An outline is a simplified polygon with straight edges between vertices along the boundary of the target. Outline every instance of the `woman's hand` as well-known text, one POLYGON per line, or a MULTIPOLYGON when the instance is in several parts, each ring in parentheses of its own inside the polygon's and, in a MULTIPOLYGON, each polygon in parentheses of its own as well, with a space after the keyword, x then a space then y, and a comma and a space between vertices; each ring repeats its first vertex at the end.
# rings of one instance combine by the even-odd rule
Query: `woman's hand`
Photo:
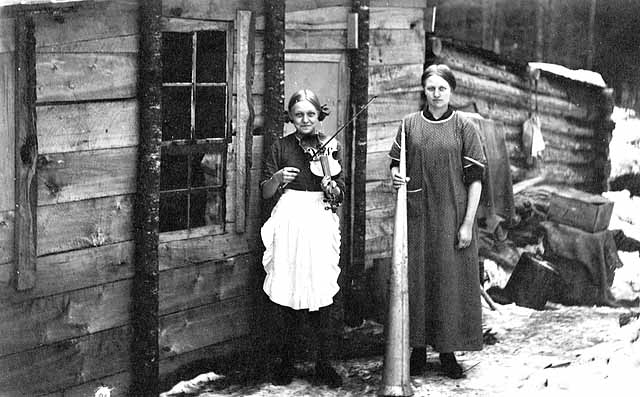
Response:
POLYGON ((401 177, 399 167, 392 167, 391 169, 392 179, 393 188, 398 189, 403 185, 406 184, 410 179, 409 177, 403 178, 401 177))
POLYGON ((293 181, 297 176, 300 171, 297 167, 285 167, 275 172, 273 177, 279 184, 279 186, 285 185, 293 181))
POLYGON ((457 249, 463 249, 469 247, 472 239, 473 225, 465 222, 460 226, 458 233, 458 242, 457 249))
POLYGON ((330 176, 325 176, 322 178, 321 185, 322 189, 324 193, 330 196, 335 196, 339 194, 340 190, 336 182, 332 180, 330 176))

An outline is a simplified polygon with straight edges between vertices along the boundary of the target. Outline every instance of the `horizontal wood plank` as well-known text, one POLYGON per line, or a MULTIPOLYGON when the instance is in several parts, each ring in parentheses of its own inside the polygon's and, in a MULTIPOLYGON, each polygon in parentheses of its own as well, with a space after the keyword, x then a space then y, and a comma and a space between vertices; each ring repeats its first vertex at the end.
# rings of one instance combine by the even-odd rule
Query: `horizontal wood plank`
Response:
POLYGON ((177 313, 161 316, 160 320, 159 345, 162 359, 201 348, 207 346, 223 342, 230 339, 245 336, 250 334, 255 321, 255 308, 251 297, 245 296, 195 308, 177 313))
POLYGON ((132 240, 133 196, 129 195, 108 197, 38 207, 38 256, 84 248, 95 247, 130 240, 132 240))
POLYGON ((424 63, 425 45, 424 31, 395 30, 385 29, 370 30, 370 39, 369 62, 369 66, 378 65, 419 64, 424 63))
POLYGON ((137 72, 137 54, 106 54, 102 53, 82 54, 39 53, 36 58, 37 88, 37 103, 57 102, 61 101, 68 102, 134 98, 136 94, 137 72))
POLYGON ((122 101, 90 102, 70 104, 61 104, 36 107, 38 128, 39 154, 59 153, 133 146, 138 145, 138 106, 136 100, 126 100, 122 101))
POLYGON ((351 7, 337 6, 316 9, 289 11, 285 10, 285 30, 346 30, 347 26, 347 15, 351 11, 351 7))
POLYGON ((48 13, 35 13, 36 39, 37 51, 59 50, 56 47, 82 42, 97 41, 103 39, 119 38, 123 36, 138 34, 137 20, 138 16, 138 5, 131 1, 109 1, 101 4, 97 4, 92 7, 80 7, 72 12, 63 12, 54 14, 48 13))
MULTIPOLYGON (((38 257, 37 262, 37 282, 33 289, 26 291, 18 292, 9 288, 0 289, 0 301, 8 304, 28 301, 36 298, 59 294, 70 291, 108 283, 133 277, 133 258, 134 246, 132 241, 125 242, 38 257)), ((8 282, 11 275, 12 263, 0 265, 0 283, 8 282)))
POLYGON ((369 10, 370 26, 368 27, 372 30, 383 29, 413 30, 417 32, 424 32, 424 9, 426 2, 419 7, 396 7, 387 5, 380 7, 371 6, 369 10))
POLYGON ((185 240, 179 240, 161 243, 159 246, 159 264, 160 270, 165 270, 192 265, 209 261, 221 260, 249 252, 249 246, 245 235, 232 233, 220 234, 222 235, 208 236, 185 240))
POLYGON ((258 15, 263 15, 263 2, 250 0, 236 0, 232 1, 224 0, 192 0, 188 1, 180 0, 162 0, 162 15, 166 17, 177 17, 193 19, 203 19, 229 21, 233 21, 238 9, 251 11, 258 15))
POLYGON ((244 254, 223 260, 210 261, 187 267, 166 270, 160 273, 160 286, 159 290, 160 302, 160 314, 166 314, 174 313, 194 307, 251 294, 256 292, 253 279, 257 276, 259 269, 256 265, 255 254, 244 254))
POLYGON ((45 205, 90 199, 100 197, 121 195, 135 193, 136 188, 135 184, 137 152, 137 147, 122 148, 63 153, 55 153, 39 156, 38 177, 38 205, 45 205))
POLYGON ((6 355, 30 349, 42 344, 46 345, 124 325, 130 320, 130 311, 131 280, 125 280, 99 286, 14 304, 3 304, 0 308, 0 315, 3 331, 0 337, 0 356, 6 355))
POLYGON ((108 389, 110 397, 130 397, 129 390, 131 383, 132 373, 128 371, 124 371, 113 375, 92 380, 88 382, 67 388, 61 391, 45 395, 44 397, 80 397, 95 396, 99 388, 108 389))
POLYGON ((107 331, 43 346, 16 354, 0 357, 0 395, 7 396, 34 396, 68 388, 96 379, 116 374, 129 369, 130 365, 130 349, 132 332, 129 326, 124 326, 107 331))

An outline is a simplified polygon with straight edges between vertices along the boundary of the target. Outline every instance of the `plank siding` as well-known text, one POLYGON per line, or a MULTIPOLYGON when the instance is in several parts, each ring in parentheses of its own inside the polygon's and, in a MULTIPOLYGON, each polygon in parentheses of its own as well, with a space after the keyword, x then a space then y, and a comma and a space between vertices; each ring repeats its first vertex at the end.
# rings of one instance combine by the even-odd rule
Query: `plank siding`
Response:
POLYGON ((91 54, 39 53, 36 62, 36 71, 38 78, 37 91, 38 103, 89 101, 94 100, 135 98, 136 88, 137 54, 109 54, 97 53, 91 54))
POLYGON ((61 153, 125 147, 136 146, 138 142, 138 120, 137 116, 138 110, 137 101, 131 99, 122 101, 88 102, 69 104, 60 104, 37 107, 39 154, 61 153))
MULTIPOLYGON (((13 260, 14 256, 13 248, 14 246, 14 227, 15 211, 1 211, 0 216, 0 264, 8 263, 13 260)), ((5 288, 10 288, 7 284, 5 288)), ((2 281, 7 281, 9 280, 2 279, 2 281)))
POLYGON ((54 253, 99 246, 125 241, 132 239, 132 223, 133 197, 128 195, 92 199, 46 206, 38 207, 38 256, 54 253))

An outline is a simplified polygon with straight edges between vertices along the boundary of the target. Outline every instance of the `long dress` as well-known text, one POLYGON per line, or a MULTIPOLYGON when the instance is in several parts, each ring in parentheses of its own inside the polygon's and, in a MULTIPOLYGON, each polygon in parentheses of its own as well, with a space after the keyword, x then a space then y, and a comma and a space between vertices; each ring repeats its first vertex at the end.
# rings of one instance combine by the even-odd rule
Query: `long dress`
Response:
MULTIPOLYGON (((436 121, 429 120, 420 112, 409 114, 403 119, 406 135, 407 175, 410 179, 407 186, 409 307, 410 323, 410 343, 412 347, 424 347, 429 344, 438 352, 480 350, 482 346, 482 320, 478 254, 477 249, 477 227, 474 222, 473 239, 468 248, 456 249, 458 231, 466 214, 467 198, 467 188, 464 182, 463 169, 468 162, 482 164, 486 162, 479 135, 473 124, 461 114, 455 111, 449 117, 436 121)), ((399 159, 399 134, 389 153, 392 159, 399 159)))

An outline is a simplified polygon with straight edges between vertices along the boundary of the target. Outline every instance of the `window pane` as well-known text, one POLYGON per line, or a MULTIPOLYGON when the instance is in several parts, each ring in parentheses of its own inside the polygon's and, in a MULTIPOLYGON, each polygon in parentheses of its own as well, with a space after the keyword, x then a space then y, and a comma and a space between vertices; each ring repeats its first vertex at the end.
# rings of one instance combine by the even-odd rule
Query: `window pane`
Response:
POLYGON ((198 33, 197 40, 196 60, 197 82, 226 82, 226 32, 220 31, 203 31, 198 33))
POLYGON ((167 83, 174 82, 178 82, 187 83, 191 82, 193 45, 192 42, 192 33, 163 32, 162 35, 162 51, 163 73, 163 82, 167 83))
POLYGON ((167 153, 167 148, 161 148, 161 163, 160 186, 160 190, 162 191, 178 189, 186 189, 188 186, 188 155, 174 155, 167 153))
POLYGON ((218 187, 223 185, 223 166, 224 158, 222 153, 203 153, 199 154, 194 154, 194 159, 192 171, 192 186, 197 187, 214 186, 218 187))
POLYGON ((191 111, 190 112, 191 100, 191 87, 163 87, 162 109, 163 117, 162 140, 167 141, 179 139, 190 139, 191 111))
POLYGON ((188 203, 187 205, 188 196, 188 192, 180 192, 176 193, 160 193, 160 232, 164 232, 185 229, 188 227, 187 219, 188 213, 188 203))
POLYGON ((224 198, 223 191, 216 190, 210 189, 212 190, 200 190, 192 192, 190 198, 191 199, 190 224, 192 228, 206 225, 221 224, 224 222, 224 198))
POLYGON ((223 138, 226 136, 225 131, 226 109, 226 87, 202 87, 198 86, 196 89, 196 112, 195 131, 196 139, 213 138, 223 138))

